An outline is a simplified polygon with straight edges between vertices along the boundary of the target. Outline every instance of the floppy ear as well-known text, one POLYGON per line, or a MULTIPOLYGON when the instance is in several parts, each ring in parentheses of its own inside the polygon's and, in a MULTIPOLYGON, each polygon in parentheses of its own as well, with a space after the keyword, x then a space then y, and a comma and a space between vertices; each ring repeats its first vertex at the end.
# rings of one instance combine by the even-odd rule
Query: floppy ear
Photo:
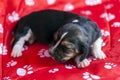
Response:
POLYGON ((55 32, 54 35, 54 39, 57 40, 58 36, 58 32, 55 32))
POLYGON ((82 52, 80 59, 81 62, 83 60, 88 56, 89 52, 89 47, 87 46, 88 45, 80 41, 80 52, 82 52))

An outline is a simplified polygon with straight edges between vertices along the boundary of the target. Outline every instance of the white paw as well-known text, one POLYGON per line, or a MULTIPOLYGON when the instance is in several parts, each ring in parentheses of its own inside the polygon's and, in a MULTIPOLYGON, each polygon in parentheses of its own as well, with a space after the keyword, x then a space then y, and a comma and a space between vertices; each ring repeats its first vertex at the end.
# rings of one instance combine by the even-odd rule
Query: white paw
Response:
POLYGON ((93 55, 94 57, 101 60, 101 59, 105 59, 106 57, 106 56, 102 50, 94 50, 93 55))
POLYGON ((25 76, 27 74, 32 74, 33 73, 32 69, 34 69, 30 66, 32 65, 26 65, 22 68, 18 68, 17 71, 17 75, 20 76, 25 76))
POLYGON ((15 57, 19 57, 22 56, 22 52, 23 48, 21 45, 15 45, 13 48, 11 55, 11 56, 15 58, 15 57))
POLYGON ((109 69, 111 69, 117 66, 116 64, 112 63, 105 63, 104 68, 109 69))
POLYGON ((84 60, 80 62, 81 61, 77 61, 76 63, 78 68, 84 68, 90 65, 90 62, 86 59, 84 59, 84 60))

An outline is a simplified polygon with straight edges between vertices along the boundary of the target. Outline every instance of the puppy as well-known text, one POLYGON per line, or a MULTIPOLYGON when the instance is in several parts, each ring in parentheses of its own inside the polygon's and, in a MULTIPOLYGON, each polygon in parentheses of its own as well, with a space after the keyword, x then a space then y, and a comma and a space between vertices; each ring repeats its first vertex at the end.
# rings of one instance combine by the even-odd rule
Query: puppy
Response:
POLYGON ((101 59, 105 59, 107 57, 101 49, 102 43, 101 33, 99 29, 95 23, 89 19, 85 17, 78 15, 74 13, 67 12, 55 10, 41 10, 43 11, 34 12, 28 15, 21 18, 15 27, 14 32, 14 39, 12 43, 12 47, 13 47, 11 54, 12 57, 18 57, 22 56, 22 49, 25 43, 25 42, 29 42, 31 44, 35 41, 46 44, 49 44, 50 46, 48 50, 53 59, 54 59, 59 62, 65 62, 73 58, 74 58, 78 68, 83 67, 81 68, 87 67, 90 63, 86 58, 92 49, 92 53, 95 58, 101 59))

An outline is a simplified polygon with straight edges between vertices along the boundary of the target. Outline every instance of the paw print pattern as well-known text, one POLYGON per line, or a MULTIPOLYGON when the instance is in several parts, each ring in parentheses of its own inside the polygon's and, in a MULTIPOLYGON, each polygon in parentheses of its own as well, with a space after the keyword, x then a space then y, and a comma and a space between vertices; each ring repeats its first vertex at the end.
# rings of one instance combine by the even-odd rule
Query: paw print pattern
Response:
POLYGON ((48 5, 53 5, 56 1, 57 0, 47 0, 48 5))
POLYGON ((88 15, 92 15, 92 12, 89 10, 84 10, 80 12, 83 14, 88 15))
POLYGON ((72 69, 77 67, 75 66, 70 64, 66 64, 65 67, 67 69, 72 69))
POLYGON ((86 5, 92 6, 97 5, 102 3, 102 0, 85 0, 86 5))
POLYGON ((18 76, 25 76, 27 74, 32 74, 33 73, 33 69, 31 65, 26 65, 22 68, 18 68, 16 72, 18 76))
POLYGON ((38 55, 42 58, 46 57, 50 57, 49 52, 48 54, 48 50, 44 49, 41 49, 38 53, 38 55))
POLYGON ((35 5, 35 4, 34 0, 25 0, 25 4, 29 6, 31 6, 35 5))
POLYGON ((102 29, 101 32, 103 37, 104 36, 105 37, 110 36, 110 32, 107 31, 102 29))
POLYGON ((0 54, 3 55, 7 55, 8 50, 5 48, 7 47, 2 44, 4 43, 0 43, 0 54))
POLYGON ((107 69, 111 69, 117 66, 116 64, 112 63, 105 63, 104 68, 107 69))
POLYGON ((11 60, 11 61, 7 63, 6 67, 11 67, 16 65, 17 63, 17 61, 11 60))
POLYGON ((59 71, 59 69, 57 68, 53 68, 55 69, 51 69, 47 72, 51 73, 55 73, 59 71))
POLYGON ((91 74, 89 72, 85 72, 84 74, 83 72, 83 79, 88 80, 100 80, 100 76, 91 74))
POLYGON ((111 4, 107 4, 106 6, 105 4, 105 9, 110 9, 115 5, 111 4))
POLYGON ((120 22, 115 22, 110 26, 113 27, 120 27, 120 22))
POLYGON ((3 26, 4 25, 0 24, 0 33, 3 33, 3 26))
POLYGON ((8 76, 4 77, 3 76, 3 80, 10 80, 12 79, 8 76))
POLYGON ((10 14, 8 14, 8 19, 11 23, 12 22, 16 21, 20 19, 19 16, 19 14, 14 11, 10 14))
POLYGON ((65 11, 70 11, 74 9, 74 5, 70 3, 69 3, 65 5, 64 10, 65 11))
POLYGON ((118 42, 120 42, 120 39, 118 39, 118 42))
POLYGON ((108 21, 110 21, 114 19, 115 19, 115 15, 111 13, 104 13, 100 15, 100 18, 104 18, 108 21))

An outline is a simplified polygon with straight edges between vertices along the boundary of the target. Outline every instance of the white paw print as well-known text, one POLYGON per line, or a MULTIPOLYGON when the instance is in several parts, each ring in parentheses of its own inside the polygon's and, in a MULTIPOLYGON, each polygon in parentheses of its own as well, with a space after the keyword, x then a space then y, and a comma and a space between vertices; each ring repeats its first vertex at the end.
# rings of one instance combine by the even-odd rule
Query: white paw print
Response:
POLYGON ((0 24, 0 33, 3 33, 3 26, 4 25, 0 24))
POLYGON ((83 78, 86 80, 100 80, 100 76, 91 74, 89 72, 85 72, 84 74, 83 72, 83 78))
POLYGON ((0 43, 0 54, 3 55, 7 55, 8 50, 5 48, 7 47, 2 44, 4 43, 0 43))
POLYGON ((34 0, 25 0, 25 4, 29 6, 31 6, 35 5, 35 4, 34 0))
POLYGON ((74 9, 74 5, 70 3, 69 3, 65 5, 64 10, 65 11, 70 11, 74 9))
POLYGON ((33 69, 31 65, 26 65, 22 68, 18 68, 17 71, 17 75, 20 76, 25 76, 27 74, 32 74, 33 73, 33 69))
POLYGON ((110 9, 115 5, 111 4, 107 4, 106 6, 105 4, 105 9, 110 9))
POLYGON ((91 15, 93 13, 89 10, 84 10, 82 11, 81 12, 81 13, 87 15, 91 15))
POLYGON ((111 13, 106 13, 106 12, 100 15, 101 18, 105 18, 107 21, 111 21, 111 20, 115 19, 115 15, 111 13))
POLYGON ((3 80, 13 80, 8 76, 4 77, 3 76, 3 80))
POLYGON ((102 29, 101 32, 102 36, 106 36, 104 37, 110 36, 110 32, 107 31, 102 29))
POLYGON ((109 69, 111 69, 117 66, 116 64, 112 63, 105 63, 104 68, 109 69))
POLYGON ((120 42, 120 39, 118 39, 118 42, 120 42))
POLYGON ((65 67, 67 69, 72 69, 77 67, 75 66, 70 64, 66 64, 65 67))
POLYGON ((120 22, 115 22, 110 26, 113 27, 120 27, 120 22))
POLYGON ((53 5, 56 1, 57 0, 47 0, 48 5, 53 5))
POLYGON ((19 16, 20 15, 16 12, 14 11, 10 14, 8 14, 8 20, 12 22, 16 21, 20 19, 19 16))
POLYGON ((6 67, 11 67, 16 65, 17 63, 17 61, 11 60, 11 61, 7 63, 6 67))
POLYGON ((97 5, 102 3, 102 0, 85 0, 86 5, 92 6, 97 5))
POLYGON ((50 73, 55 73, 59 71, 59 69, 57 68, 55 68, 48 71, 50 73))
POLYGON ((48 50, 44 49, 41 49, 38 53, 38 55, 42 58, 46 57, 50 57, 49 52, 48 54, 48 50))

